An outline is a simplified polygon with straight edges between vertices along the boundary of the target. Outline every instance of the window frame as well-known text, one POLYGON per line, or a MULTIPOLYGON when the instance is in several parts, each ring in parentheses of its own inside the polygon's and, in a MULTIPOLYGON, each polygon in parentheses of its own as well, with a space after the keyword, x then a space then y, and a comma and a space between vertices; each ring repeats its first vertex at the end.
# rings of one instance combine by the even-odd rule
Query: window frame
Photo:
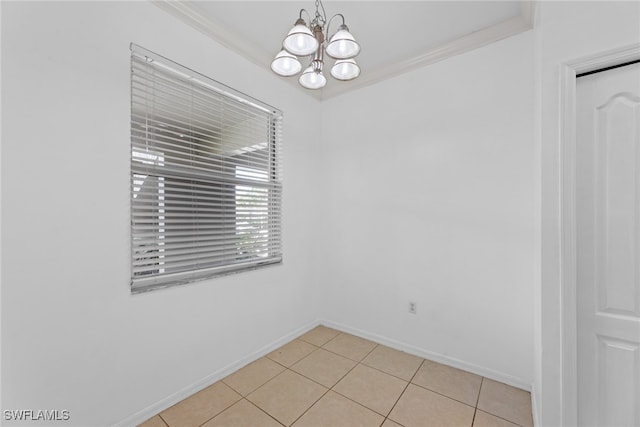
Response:
MULTIPOLYGON (((131 43, 131 106, 130 193, 131 293, 137 293, 282 264, 282 199, 281 140, 282 111, 133 43, 131 43), (162 74, 163 83, 173 74, 180 85, 192 84, 200 93, 211 94, 213 102, 225 102, 249 114, 246 126, 252 126, 251 120, 255 118, 259 128, 266 127, 265 140, 252 145, 241 146, 253 141, 253 133, 241 140, 239 154, 222 153, 229 143, 220 137, 218 142, 204 141, 213 152, 205 156, 204 165, 209 157, 213 163, 225 163, 224 167, 203 170, 202 166, 194 167, 193 163, 202 163, 203 156, 200 152, 195 156, 199 162, 191 160, 192 166, 180 158, 170 166, 165 164, 165 153, 157 146, 163 144, 161 131, 155 130, 155 136, 146 136, 152 132, 140 131, 140 112, 149 115, 149 106, 140 102, 140 93, 151 97, 155 96, 156 87, 142 91, 133 82, 148 69, 162 74), (159 218, 170 217, 169 190, 170 186, 191 188, 192 192, 180 189, 173 194, 175 205, 182 204, 181 197, 188 192, 194 201, 197 192, 206 193, 206 204, 215 207, 220 214, 206 216, 197 199, 186 215, 180 212, 180 224, 185 224, 184 217, 193 213, 192 227, 181 225, 192 233, 194 240, 186 250, 189 255, 199 259, 190 267, 175 267, 177 260, 170 269, 163 267, 179 257, 165 259, 164 239, 168 232, 159 218), (198 232, 203 222, 214 223, 222 237, 219 241, 202 244, 198 232), (153 243, 148 245, 159 253, 155 256, 146 255, 141 238, 140 216, 148 229, 152 229, 153 243), (158 185, 158 195, 153 195, 154 179, 158 185), (144 168, 152 169, 153 178, 145 174, 144 168), (154 196, 158 203, 156 217, 153 205, 154 196), (196 253, 207 249, 207 258, 196 253), (244 188, 244 196, 238 197, 239 188, 244 188), (237 172, 243 168, 247 171, 244 177, 237 172), (232 174, 222 171, 230 168, 234 170, 232 174), (143 202, 146 213, 140 214, 143 202), (210 255, 219 250, 221 255, 210 255), (228 196, 234 194, 231 204, 228 196), (163 172, 165 165, 169 173, 163 172), (236 220, 227 218, 234 215, 236 220), (253 205, 249 200, 255 198, 253 205)), ((201 148, 202 140, 195 142, 187 139, 171 143, 184 151, 167 155, 168 158, 183 155, 194 147, 201 148)), ((167 132, 174 132, 187 124, 178 121, 174 128, 168 119, 162 119, 167 132)), ((175 102, 178 106, 183 98, 176 98, 175 102)), ((180 242, 180 247, 181 249, 189 243, 180 242)), ((172 249, 175 255, 176 248, 167 246, 166 250, 172 249)), ((245 126, 244 121, 237 119, 241 126, 245 126)))

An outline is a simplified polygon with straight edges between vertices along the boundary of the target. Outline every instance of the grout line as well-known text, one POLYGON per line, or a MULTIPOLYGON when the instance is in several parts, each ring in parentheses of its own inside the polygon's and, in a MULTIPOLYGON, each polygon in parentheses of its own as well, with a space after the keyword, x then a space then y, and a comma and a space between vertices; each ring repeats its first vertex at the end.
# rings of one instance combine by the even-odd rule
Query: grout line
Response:
MULTIPOLYGON (((243 399, 242 395, 236 392, 236 394, 238 394, 241 398, 233 402, 217 413, 212 417, 208 419, 199 425, 201 427, 205 424, 212 420, 233 406, 239 402, 243 399)), ((229 387, 232 391, 236 391, 232 389, 228 386, 226 387, 229 387)))
MULTIPOLYGON (((321 398, 325 396, 329 391, 331 391, 344 398, 366 409, 383 417, 383 424, 386 417, 382 414, 380 414, 374 410, 366 406, 361 403, 356 401, 351 398, 340 393, 333 388, 354 370, 361 362, 351 359, 345 356, 331 351, 322 347, 320 347, 324 350, 338 356, 342 357, 347 360, 355 362, 354 366, 350 369, 331 386, 327 391, 321 398)), ((363 356, 362 360, 368 356, 378 345, 376 342, 374 346, 365 356, 363 356)), ((317 401, 304 412, 306 413, 317 401)), ((314 380, 308 377, 308 379, 319 384, 314 380)), ((333 339, 325 343, 326 344, 333 340, 333 339)), ((321 384, 320 385, 326 388, 327 387, 321 384)), ((335 338, 341 334, 337 334, 335 338)), ((303 374, 299 374, 306 378, 303 374)), ((303 416, 301 415, 298 419, 303 416)))
MULTIPOLYGON (((425 358, 420 358, 422 361, 414 373, 409 381, 368 365, 363 362, 380 344, 370 340, 358 337, 356 337, 375 344, 361 359, 357 361, 343 355, 325 348, 323 347, 341 334, 352 335, 342 332, 341 332, 322 346, 320 348, 326 351, 354 362, 356 364, 340 378, 329 390, 366 409, 378 414, 383 417, 383 424, 391 412, 408 386, 411 382, 424 362, 425 358), (393 377, 407 383, 407 384, 392 407, 386 415, 380 413, 347 396, 346 396, 334 389, 334 387, 355 369, 359 365, 361 365, 393 377)), ((310 378, 311 381, 317 382, 310 378)), ((306 378, 303 374, 299 374, 306 378)))
MULTIPOLYGON (((321 347, 324 350, 331 353, 342 357, 346 359, 356 363, 359 364, 360 362, 359 360, 355 360, 348 357, 344 355, 337 353, 334 351, 321 347)), ((365 355, 364 357, 366 357, 365 355)))
POLYGON ((409 381, 410 384, 413 384, 413 380, 424 364, 426 360, 427 359, 423 359, 420 365, 416 371, 414 373, 409 381))
MULTIPOLYGON (((285 367, 284 366, 285 369, 281 372, 269 379, 259 386, 257 387, 246 395, 247 396, 243 396, 243 398, 248 398, 248 396, 254 393, 258 390, 266 385, 281 375, 289 369, 285 367)), ((248 399, 247 399, 247 400, 251 401, 248 399)))
POLYGON ((363 407, 372 412, 375 414, 379 415, 384 419, 388 418, 383 414, 357 401, 350 397, 343 394, 338 391, 332 389, 329 391, 331 391, 348 400, 358 405, 363 407))
MULTIPOLYGON (((267 384, 287 371, 289 371, 293 374, 298 375, 326 389, 326 391, 316 400, 298 417, 290 424, 293 425, 301 417, 325 395, 330 389, 314 380, 303 375, 287 367, 283 367, 286 368, 281 372, 263 384, 258 387, 246 396, 255 392, 267 384)), ((245 399, 260 409, 268 415, 275 419, 274 417, 254 403, 248 399, 245 399)), ((283 425, 281 422, 276 419, 279 424, 283 425)))
POLYGON ((417 387, 421 388, 430 392, 454 401, 456 402, 475 409, 475 407, 465 402, 459 400, 452 397, 439 392, 426 387, 419 384, 414 383, 410 383, 417 387))
POLYGON ((513 421, 500 416, 489 412, 485 410, 482 410, 477 408, 477 411, 479 411, 497 418, 519 427, 525 427, 513 421))
MULTIPOLYGON (((387 417, 386 416, 385 421, 388 420, 393 423, 401 427, 406 427, 405 425, 393 420, 394 419, 391 419, 387 417)), ((383 423, 384 425, 384 422, 383 423)))
MULTIPOLYGON (((426 359, 423 359, 418 368, 414 373, 411 378, 407 383, 407 384, 399 396, 387 415, 387 419, 389 414, 390 415, 393 410, 397 405, 399 401, 400 400, 415 377, 424 364, 425 360, 426 359)), ((395 423, 395 420, 391 420, 394 421, 395 423)))
MULTIPOLYGON (((355 365, 344 374, 330 389, 336 393, 356 403, 361 404, 346 396, 344 396, 335 390, 334 391, 334 387, 338 384, 348 375, 359 365, 361 364, 361 362, 355 361, 339 354, 331 352, 332 353, 345 358, 346 359, 355 362, 355 365)), ((372 350, 364 356, 362 360, 367 357, 370 352, 377 347, 377 343, 372 350)), ((372 409, 370 408, 366 408, 370 410, 372 409)), ((330 350, 325 350, 328 351, 330 350)))
POLYGON ((380 345, 381 344, 379 344, 369 340, 366 340, 375 344, 373 348, 361 359, 359 363, 361 363, 380 345))
MULTIPOLYGON (((322 387, 327 390, 323 394, 304 410, 291 424, 292 425, 300 419, 305 414, 321 399, 331 390, 329 388, 306 376, 291 369, 295 365, 308 357, 315 352, 321 348, 298 337, 293 340, 274 350, 275 351, 283 347, 296 340, 300 340, 300 341, 313 346, 315 349, 306 355, 297 360, 290 365, 292 366, 286 366, 279 362, 270 358, 266 355, 269 359, 283 367, 285 367, 283 371, 266 382, 254 390, 252 393, 258 390, 277 377, 288 371, 312 382, 322 387)), ((257 407, 262 410, 263 409, 254 404, 257 407)), ((278 423, 282 424, 277 420, 278 423)), ((263 410, 263 412, 267 412, 263 410)))
POLYGON ((291 369, 288 369, 293 373, 299 375, 308 380, 311 381, 316 384, 319 385, 328 390, 331 390, 333 386, 329 387, 321 383, 320 383, 316 380, 307 376, 306 375, 291 369))
POLYGON ((355 362, 359 364, 376 348, 381 345, 373 341, 363 338, 358 337, 354 335, 345 332, 341 332, 322 346, 321 347, 322 349, 355 362), (332 341, 341 335, 348 335, 356 338, 362 340, 370 342, 374 344, 374 347, 364 355, 361 359, 357 360, 351 359, 351 358, 326 348, 324 346, 332 341))
POLYGON ((254 403, 249 400, 245 398, 242 398, 245 400, 250 404, 255 407, 259 410, 264 413, 268 416, 274 420, 279 424, 283 426, 285 425, 279 421, 266 411, 254 403))
POLYGON ((478 410, 478 406, 480 395, 482 391, 482 386, 484 381, 484 377, 481 377, 481 382, 480 387, 478 391, 478 395, 476 400, 473 418, 472 420, 471 427, 473 427, 478 410))
POLYGON ((223 380, 227 378, 226 376, 225 378, 218 381, 222 383, 225 385, 244 398, 245 397, 241 392, 240 390, 235 389, 232 385, 227 383, 227 382, 223 380))
MULTIPOLYGON (((231 385, 223 380, 229 377, 226 377, 221 380, 219 380, 231 388, 239 394, 244 398, 251 394, 284 372, 287 368, 279 363, 272 360, 272 359, 268 358, 266 359, 273 363, 274 363, 282 368, 282 370, 271 377, 267 379, 262 383, 256 386, 252 389, 244 394, 239 390, 234 389, 231 385)), ((235 373, 239 371, 233 372, 235 373)), ((240 368, 243 369, 245 368, 240 368)))
POLYGON ((337 393, 333 388, 352 371, 361 363, 347 357, 331 351, 320 347, 324 350, 330 353, 341 357, 347 360, 355 363, 353 367, 351 368, 343 375, 330 387, 328 387, 324 385, 319 383, 313 379, 306 376, 305 375, 292 370, 294 372, 299 374, 306 378, 307 378, 312 381, 323 386, 324 387, 337 393))
MULTIPOLYGON (((330 389, 325 387, 326 391, 316 400, 299 415, 290 425, 294 424, 301 418, 330 391, 332 391, 330 389)), ((295 374, 295 371, 291 371, 294 372, 295 374)))
POLYGON ((269 359, 271 361, 281 366, 285 369, 288 369, 288 367, 279 362, 268 357, 269 356, 263 356, 269 359))
MULTIPOLYGON (((409 382, 409 384, 415 375, 415 372, 409 380, 406 379, 385 371, 374 366, 369 365, 363 362, 359 362, 359 364, 363 364, 362 365, 375 370, 403 381, 404 382, 409 382)), ((420 365, 418 368, 418 370, 421 365, 422 367, 422 361, 420 365)), ((422 359, 423 361, 426 359, 422 359)), ((417 374, 417 369, 416 372, 417 374)))
POLYGON ((484 383, 484 377, 481 377, 481 384, 478 392, 478 396, 476 402, 476 408, 478 407, 480 396, 482 392, 482 388, 484 383))
MULTIPOLYGON (((281 349, 294 342, 300 339, 296 338, 286 343, 280 347, 277 348, 268 354, 264 356, 273 361, 277 363, 286 368, 290 368, 268 356, 271 354, 281 349)), ((303 340, 300 340, 300 342, 313 346, 314 348, 311 352, 304 356, 303 355, 301 359, 296 360, 292 365, 299 362, 301 360, 317 350, 317 349, 322 348, 315 345, 307 342, 303 340)))
POLYGON ((291 368, 304 360, 305 360, 322 348, 318 347, 310 353, 304 356, 300 359, 293 363, 288 369, 289 369, 293 370, 291 368))
MULTIPOLYGON (((386 415, 379 412, 361 403, 356 401, 350 397, 343 394, 336 390, 334 390, 332 386, 332 391, 349 400, 383 417, 383 423, 387 419, 389 415, 408 386, 409 382, 407 384, 392 407, 391 408, 386 415)), ((341 378, 334 386, 334 387, 345 377, 358 366, 361 365, 368 368, 376 370, 379 372, 386 374, 385 372, 376 369, 362 363, 363 362, 358 362, 354 367, 341 378)), ((379 345, 377 344, 362 360, 363 360, 379 345)), ((406 380, 401 379, 397 377, 393 376, 394 377, 406 382, 406 380)))
POLYGON ((338 333, 330 338, 325 342, 319 345, 312 342, 308 341, 303 338, 305 334, 304 334, 297 338, 303 341, 316 346, 317 347, 321 347, 328 343, 330 341, 337 337, 341 333, 336 330, 338 333))
POLYGON ((170 427, 167 421, 165 420, 164 419, 161 415, 162 414, 158 413, 158 416, 167 427, 170 427))
MULTIPOLYGON (((325 395, 329 393, 330 392, 332 392, 337 395, 344 398, 349 401, 373 413, 379 415, 383 418, 383 424, 386 419, 386 417, 385 416, 379 413, 363 404, 352 399, 332 389, 328 389, 325 395)), ((315 401, 314 406, 316 402, 315 401)))
MULTIPOLYGON (((329 390, 332 390, 335 385, 339 382, 355 368, 358 364, 357 362, 352 368, 351 368, 335 382, 332 386, 328 386, 319 382, 303 373, 298 372, 292 369, 288 369, 290 370, 294 373, 299 375, 329 390)), ((347 359, 347 360, 352 361, 351 359, 347 359)))

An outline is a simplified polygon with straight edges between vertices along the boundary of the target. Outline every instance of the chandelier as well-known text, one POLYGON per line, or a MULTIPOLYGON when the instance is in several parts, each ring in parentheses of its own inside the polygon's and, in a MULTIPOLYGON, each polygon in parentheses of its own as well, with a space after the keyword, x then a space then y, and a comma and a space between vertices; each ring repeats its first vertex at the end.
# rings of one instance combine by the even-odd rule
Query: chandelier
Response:
POLYGON ((319 89, 325 86, 327 81, 323 73, 325 53, 335 60, 330 73, 336 80, 347 81, 357 78, 360 73, 360 68, 353 58, 359 54, 360 47, 346 25, 343 14, 336 14, 327 21, 325 9, 320 0, 316 0, 315 5, 316 9, 314 18, 304 9, 300 10, 299 18, 295 21, 294 26, 283 40, 282 49, 271 63, 271 68, 276 74, 287 77, 297 75, 302 69, 302 65, 298 57, 310 57, 310 64, 302 73, 299 78, 299 84, 308 89, 319 89), (335 17, 343 19, 336 32, 329 38, 329 27, 335 17), (303 12, 307 14, 308 24, 303 17, 303 12))

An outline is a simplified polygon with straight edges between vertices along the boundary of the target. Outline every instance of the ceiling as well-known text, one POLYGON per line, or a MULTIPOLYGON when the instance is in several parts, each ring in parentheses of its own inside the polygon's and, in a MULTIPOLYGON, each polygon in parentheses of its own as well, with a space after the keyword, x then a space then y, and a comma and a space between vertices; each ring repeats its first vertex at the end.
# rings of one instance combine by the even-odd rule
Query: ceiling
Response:
MULTIPOLYGON (((378 82, 418 67, 424 66, 527 30, 533 27, 534 1, 484 1, 480 0, 464 1, 338 1, 324 0, 323 4, 328 18, 337 13, 343 14, 350 30, 363 49, 356 59, 362 70, 361 76, 351 82, 340 82, 327 75, 327 85, 322 90, 310 91, 298 85, 297 77, 281 78, 319 99, 324 99, 378 82)), ((304 7, 312 16, 315 12, 315 1, 265 1, 177 1, 165 0, 154 3, 205 34, 268 70, 271 61, 281 47, 283 39, 304 7)), ((339 19, 332 22, 334 29, 339 19)))

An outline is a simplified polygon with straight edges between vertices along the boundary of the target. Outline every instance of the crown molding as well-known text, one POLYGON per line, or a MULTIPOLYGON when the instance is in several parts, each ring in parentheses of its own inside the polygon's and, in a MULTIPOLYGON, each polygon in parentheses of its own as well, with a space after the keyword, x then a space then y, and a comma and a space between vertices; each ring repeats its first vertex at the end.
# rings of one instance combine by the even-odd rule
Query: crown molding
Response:
MULTIPOLYGON (((301 88, 295 79, 281 78, 281 80, 294 86, 305 93, 319 100, 328 99, 358 89, 378 83, 385 80, 427 65, 432 64, 523 32, 533 28, 535 24, 537 1, 521 1, 520 15, 490 26, 424 52, 408 59, 373 70, 369 73, 363 73, 358 79, 347 82, 335 82, 321 90, 313 91, 301 88)), ((268 70, 272 59, 271 53, 258 48, 248 40, 240 35, 232 32, 219 22, 203 14, 186 2, 171 0, 156 0, 151 2, 183 22, 213 39, 227 48, 237 53, 253 63, 268 70)))
POLYGON ((494 25, 490 26, 424 52, 418 55, 376 70, 370 73, 362 75, 357 80, 348 82, 348 85, 340 86, 334 85, 323 89, 322 99, 327 99, 351 91, 375 84, 385 80, 427 65, 435 63, 529 30, 534 27, 535 17, 536 1, 523 1, 521 5, 521 14, 494 25))
POLYGON ((234 33, 221 24, 220 22, 202 14, 196 9, 187 3, 179 1, 169 0, 157 0, 152 3, 195 29, 210 37, 227 48, 239 54, 254 63, 260 66, 264 66, 265 61, 268 65, 271 60, 270 55, 258 48, 252 43, 241 35, 234 33))

